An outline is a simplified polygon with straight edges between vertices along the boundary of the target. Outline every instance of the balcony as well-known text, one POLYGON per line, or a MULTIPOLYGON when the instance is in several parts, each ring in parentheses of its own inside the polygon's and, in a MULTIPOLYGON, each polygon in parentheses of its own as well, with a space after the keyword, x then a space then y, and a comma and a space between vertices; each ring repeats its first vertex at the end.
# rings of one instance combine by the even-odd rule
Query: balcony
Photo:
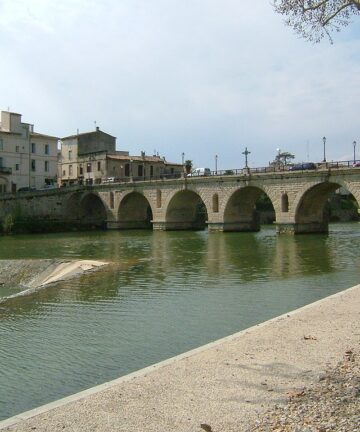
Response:
POLYGON ((0 174, 12 174, 12 168, 8 167, 6 167, 0 166, 0 174))

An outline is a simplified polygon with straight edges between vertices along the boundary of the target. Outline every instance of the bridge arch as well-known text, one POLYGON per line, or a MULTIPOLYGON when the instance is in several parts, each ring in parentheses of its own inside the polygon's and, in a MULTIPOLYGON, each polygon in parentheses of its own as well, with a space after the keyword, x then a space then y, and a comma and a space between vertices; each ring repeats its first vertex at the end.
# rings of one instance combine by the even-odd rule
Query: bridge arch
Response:
POLYGON ((261 196, 266 196, 274 209, 272 198, 268 195, 266 191, 259 187, 255 186, 245 186, 234 191, 230 196, 225 206, 223 221, 223 231, 259 231, 260 227, 260 220, 259 213, 256 208, 256 203, 261 196))
POLYGON ((200 230, 205 229, 208 216, 208 210, 206 204, 198 193, 188 189, 178 191, 172 196, 167 205, 165 220, 166 230, 200 230))
POLYGON ((106 204, 96 192, 83 192, 79 191, 72 194, 67 201, 67 208, 66 212, 70 220, 74 223, 86 227, 86 226, 93 229, 105 229, 107 225, 107 221, 113 219, 111 211, 108 208, 106 204))
POLYGON ((152 225, 153 213, 150 202, 148 200, 142 193, 136 192, 130 192, 123 197, 119 204, 118 213, 118 221, 117 225, 119 229, 151 229, 152 225))
POLYGON ((298 196, 294 204, 295 212, 294 218, 295 220, 295 233, 309 233, 313 232, 320 233, 328 232, 329 215, 326 206, 328 199, 335 191, 341 187, 346 188, 351 193, 359 205, 359 201, 356 195, 357 190, 353 193, 351 185, 348 185, 342 181, 331 182, 327 181, 313 185, 302 191, 301 195, 298 196))

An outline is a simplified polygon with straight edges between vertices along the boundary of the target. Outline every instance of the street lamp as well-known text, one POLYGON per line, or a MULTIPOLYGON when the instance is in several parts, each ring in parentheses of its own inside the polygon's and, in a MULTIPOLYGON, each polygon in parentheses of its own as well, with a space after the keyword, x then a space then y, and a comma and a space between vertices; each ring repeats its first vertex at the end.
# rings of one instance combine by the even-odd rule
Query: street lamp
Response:
POLYGON ((357 144, 355 140, 353 142, 353 161, 355 165, 356 162, 356 144, 357 144))
POLYGON ((278 167, 280 170, 280 164, 281 166, 280 159, 281 149, 279 148, 275 149, 277 150, 277 157, 278 167))
POLYGON ((245 155, 245 167, 247 170, 248 166, 248 155, 252 152, 248 151, 247 147, 246 147, 244 152, 241 153, 245 155))
POLYGON ((323 162, 326 162, 326 154, 325 150, 326 146, 326 138, 325 136, 322 138, 323 142, 323 162))
POLYGON ((183 151, 181 155, 182 155, 182 165, 184 165, 184 158, 185 154, 183 151))
POLYGON ((217 167, 218 155, 215 155, 215 172, 217 175, 217 167))

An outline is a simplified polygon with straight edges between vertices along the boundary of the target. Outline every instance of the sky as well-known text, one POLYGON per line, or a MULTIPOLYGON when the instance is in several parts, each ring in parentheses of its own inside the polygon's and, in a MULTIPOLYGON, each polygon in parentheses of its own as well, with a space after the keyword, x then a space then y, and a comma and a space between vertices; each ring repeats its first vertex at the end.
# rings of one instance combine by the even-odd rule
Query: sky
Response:
POLYGON ((218 169, 243 168, 245 161, 243 153, 246 147, 250 153, 248 159, 250 167, 263 167, 273 160, 278 150, 294 153, 296 161, 321 161, 323 157, 323 136, 326 136, 326 160, 352 160, 354 140, 358 142, 357 156, 360 160, 360 130, 359 111, 360 89, 360 17, 354 17, 352 24, 334 36, 333 46, 326 40, 314 45, 300 38, 283 23, 283 17, 275 13, 269 0, 108 0, 0 0, 0 109, 21 113, 22 121, 33 124, 35 131, 61 137, 94 130, 96 126, 117 138, 117 150, 128 150, 133 155, 158 153, 173 162, 181 162, 182 156, 193 161, 194 166, 215 169, 215 154, 218 169))

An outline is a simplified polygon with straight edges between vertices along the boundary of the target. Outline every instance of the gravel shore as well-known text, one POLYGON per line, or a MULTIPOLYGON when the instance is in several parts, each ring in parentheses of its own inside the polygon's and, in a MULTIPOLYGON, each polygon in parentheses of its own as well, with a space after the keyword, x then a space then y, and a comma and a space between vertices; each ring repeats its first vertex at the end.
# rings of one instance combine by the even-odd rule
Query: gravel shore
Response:
POLYGON ((255 426, 250 428, 247 432, 267 432, 271 431, 284 432, 359 432, 360 428, 360 371, 359 350, 355 353, 353 349, 348 349, 345 353, 344 358, 335 367, 330 368, 319 374, 317 380, 309 386, 292 390, 287 395, 289 400, 287 404, 270 409, 257 420, 255 426))

